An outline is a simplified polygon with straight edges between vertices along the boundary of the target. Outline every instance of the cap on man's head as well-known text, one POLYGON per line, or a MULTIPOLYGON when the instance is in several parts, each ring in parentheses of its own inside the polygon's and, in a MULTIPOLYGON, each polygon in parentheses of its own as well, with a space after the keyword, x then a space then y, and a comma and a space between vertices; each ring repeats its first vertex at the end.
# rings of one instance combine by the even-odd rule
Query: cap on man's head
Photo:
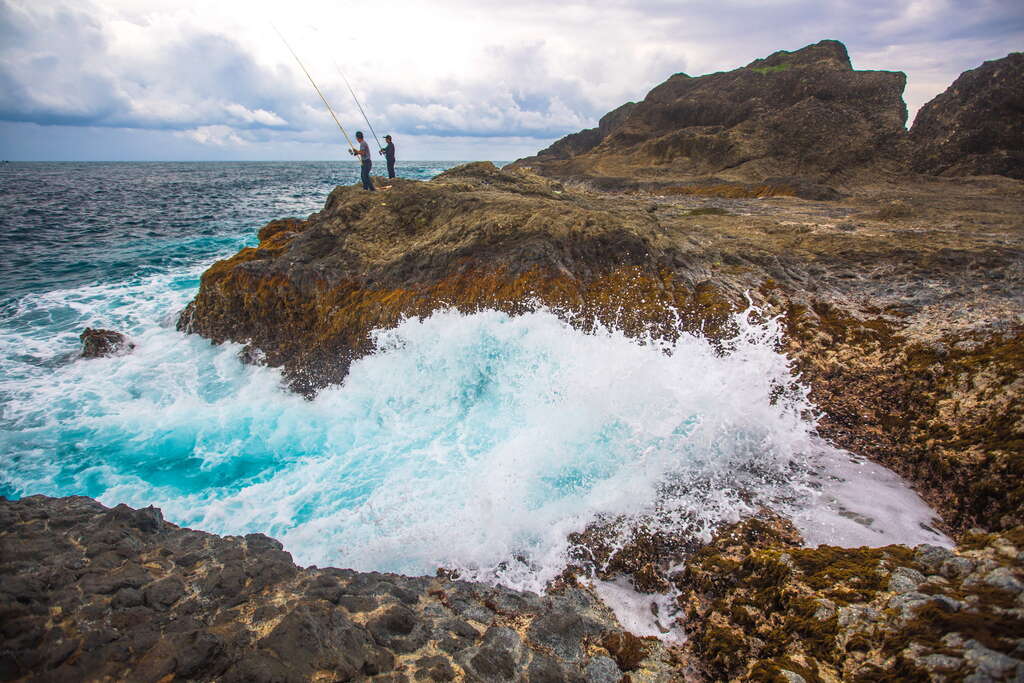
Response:
POLYGON ((389 140, 393 137, 389 134, 384 135, 385 139, 389 140))
POLYGON ((362 131, 356 131, 355 135, 357 138, 362 137, 363 137, 363 135, 362 131))

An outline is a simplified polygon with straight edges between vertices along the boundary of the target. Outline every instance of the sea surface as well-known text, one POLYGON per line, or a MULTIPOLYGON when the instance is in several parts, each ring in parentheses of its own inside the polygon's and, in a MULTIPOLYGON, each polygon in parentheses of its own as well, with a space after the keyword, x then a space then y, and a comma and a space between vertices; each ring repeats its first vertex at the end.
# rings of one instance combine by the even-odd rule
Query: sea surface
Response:
MULTIPOLYGON (((717 525, 767 504, 792 517, 811 544, 949 543, 930 527, 934 515, 893 473, 820 442, 815 433, 816 410, 779 347, 780 325, 751 311, 736 317, 736 336, 723 350, 686 333, 674 345, 627 338, 614 329, 580 333, 543 308, 515 318, 490 310, 471 315, 446 310, 375 333, 377 352, 353 364, 348 380, 307 401, 284 390, 277 370, 242 364, 237 344, 218 345, 175 331, 176 316, 197 291, 200 274, 212 263, 256 242, 256 230, 271 219, 317 212, 335 185, 357 183, 355 163, 11 163, 0 168, 0 496, 87 494, 108 505, 160 506, 169 521, 217 533, 265 532, 281 540, 299 563, 428 574, 443 565, 468 576, 536 590, 565 566, 568 535, 592 522, 643 518, 708 536, 717 525), (79 335, 86 326, 120 330, 136 344, 131 353, 103 359, 81 360, 79 335)), ((398 164, 399 176, 426 180, 456 162, 407 162, 398 164)))

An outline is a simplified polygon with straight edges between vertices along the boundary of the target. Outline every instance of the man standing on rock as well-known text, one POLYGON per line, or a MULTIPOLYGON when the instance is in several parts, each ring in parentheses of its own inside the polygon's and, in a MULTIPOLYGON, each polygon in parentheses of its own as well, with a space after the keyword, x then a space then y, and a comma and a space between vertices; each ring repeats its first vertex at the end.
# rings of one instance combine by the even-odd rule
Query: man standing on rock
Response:
POLYGON ((370 171, 372 167, 372 161, 368 145, 364 138, 362 131, 357 131, 355 136, 359 146, 359 150, 351 150, 351 153, 361 158, 361 177, 364 190, 375 191, 375 189, 370 178, 370 171))
POLYGON ((384 138, 387 144, 380 152, 386 159, 388 174, 388 178, 395 178, 395 146, 392 140, 392 136, 388 133, 384 138))

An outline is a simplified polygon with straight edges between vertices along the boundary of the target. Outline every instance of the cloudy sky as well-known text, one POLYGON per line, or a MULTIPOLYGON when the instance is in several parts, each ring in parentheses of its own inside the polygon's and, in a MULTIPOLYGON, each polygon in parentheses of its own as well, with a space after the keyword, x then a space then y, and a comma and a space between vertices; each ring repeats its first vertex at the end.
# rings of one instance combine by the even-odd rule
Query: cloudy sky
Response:
POLYGON ((291 42, 350 132, 365 127, 340 74, 348 75, 378 134, 393 133, 404 159, 512 159, 531 154, 562 135, 590 126, 605 112, 628 100, 636 100, 675 71, 696 75, 735 68, 779 49, 795 49, 827 37, 845 42, 857 69, 905 70, 910 81, 905 95, 911 115, 965 70, 1024 47, 1024 3, 1019 0, 573 0, 397 0, 361 3, 315 0, 0 0, 0 158, 15 160, 101 160, 332 159, 344 154, 340 133, 273 28, 275 24, 291 42))

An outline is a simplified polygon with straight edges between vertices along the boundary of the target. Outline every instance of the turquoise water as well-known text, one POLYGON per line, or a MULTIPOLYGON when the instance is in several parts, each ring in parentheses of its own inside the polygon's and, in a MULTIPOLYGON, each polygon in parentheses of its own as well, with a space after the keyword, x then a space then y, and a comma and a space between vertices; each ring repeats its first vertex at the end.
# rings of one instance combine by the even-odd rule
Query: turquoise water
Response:
MULTIPOLYGON (((90 495, 107 504, 158 505, 173 522, 220 533, 260 531, 279 537, 300 562, 419 573, 444 565, 518 586, 537 587, 564 566, 567 535, 597 518, 656 514, 668 524, 684 519, 705 531, 763 502, 791 498, 805 486, 801 468, 813 444, 813 410, 777 348, 778 325, 737 318, 738 335, 724 355, 689 334, 670 346, 627 339, 613 329, 581 334, 544 309, 514 319, 493 311, 467 315, 445 310, 376 334, 378 352, 355 363, 346 382, 308 402, 282 389, 278 371, 241 364, 237 345, 216 346, 173 329, 177 314, 196 292, 199 275, 211 262, 253 242, 256 230, 269 219, 318 211, 333 184, 356 180, 354 164, 9 164, 0 168, 3 246, 8 258, 0 279, 0 495, 90 495), (121 329, 137 344, 131 354, 95 360, 78 360, 78 335, 85 326, 121 329)), ((442 164, 400 165, 400 174, 426 179, 446 166, 442 164)))

